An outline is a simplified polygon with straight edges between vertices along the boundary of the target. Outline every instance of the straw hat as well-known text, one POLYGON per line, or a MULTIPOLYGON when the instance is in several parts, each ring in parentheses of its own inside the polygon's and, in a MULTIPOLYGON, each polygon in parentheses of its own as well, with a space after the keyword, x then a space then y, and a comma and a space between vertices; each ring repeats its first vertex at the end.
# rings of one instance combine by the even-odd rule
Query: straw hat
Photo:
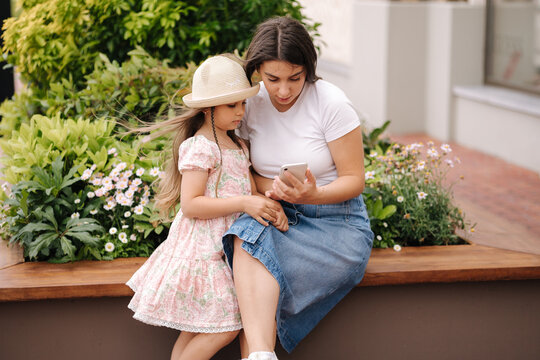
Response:
POLYGON ((259 89, 259 83, 251 87, 243 68, 239 63, 225 56, 219 55, 206 59, 195 72, 192 83, 192 93, 185 95, 183 98, 185 105, 192 108, 202 108, 228 104, 243 100, 258 93, 259 89))

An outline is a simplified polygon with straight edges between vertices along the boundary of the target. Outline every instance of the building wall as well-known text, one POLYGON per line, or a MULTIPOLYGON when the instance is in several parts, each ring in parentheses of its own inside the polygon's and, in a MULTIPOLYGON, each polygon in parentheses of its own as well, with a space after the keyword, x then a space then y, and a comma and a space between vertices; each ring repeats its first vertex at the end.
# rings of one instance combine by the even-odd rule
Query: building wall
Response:
MULTIPOLYGON (((421 360, 446 359, 477 360, 540 359, 540 312, 538 308, 540 301, 540 280, 472 283, 431 284, 367 287, 356 288, 339 303, 292 353, 288 355, 279 345, 276 351, 280 360, 327 359, 345 360, 368 359, 410 359, 421 360)), ((60 300, 0 303, 0 359, 25 360, 30 359, 51 360, 168 359, 178 331, 146 325, 132 319, 132 312, 127 308, 128 298, 99 298, 95 299, 60 300)), ((217 354, 213 360, 241 359, 236 341, 217 354)))
MULTIPOLYGON (((393 121, 388 131, 395 134, 425 133, 442 141, 453 141, 502 158, 540 173, 536 146, 530 138, 540 139, 540 112, 527 110, 533 108, 540 108, 540 96, 533 96, 517 103, 527 102, 526 108, 516 110, 515 106, 502 111, 496 103, 478 103, 478 107, 465 106, 454 88, 484 86, 485 19, 486 13, 485 4, 476 2, 397 2, 382 0, 341 0, 330 6, 322 0, 302 0, 307 12, 314 20, 324 23, 321 29, 322 40, 327 44, 322 49, 318 70, 319 74, 343 89, 355 106, 365 117, 368 128, 382 125, 387 119, 393 121), (505 137, 503 151, 499 140, 489 124, 512 124, 512 136, 505 137), (350 47, 350 52, 346 51, 345 43, 350 47), (523 151, 531 156, 523 156, 523 151)), ((514 90, 517 98, 523 93, 514 90)))

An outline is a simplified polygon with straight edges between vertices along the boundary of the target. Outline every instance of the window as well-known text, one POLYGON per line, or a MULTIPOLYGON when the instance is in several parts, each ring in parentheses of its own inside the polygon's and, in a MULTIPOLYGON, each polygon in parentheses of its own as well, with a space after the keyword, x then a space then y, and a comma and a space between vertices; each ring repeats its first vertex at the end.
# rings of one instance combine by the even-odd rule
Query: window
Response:
POLYGON ((487 0, 486 54, 486 83, 505 86, 540 94, 540 0, 487 0))

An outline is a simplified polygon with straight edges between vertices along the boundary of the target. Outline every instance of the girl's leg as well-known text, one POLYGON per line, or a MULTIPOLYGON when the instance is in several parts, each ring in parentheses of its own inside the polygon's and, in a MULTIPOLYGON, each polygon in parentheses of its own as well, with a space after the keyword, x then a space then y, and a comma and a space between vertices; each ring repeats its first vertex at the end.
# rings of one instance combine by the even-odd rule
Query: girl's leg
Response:
POLYGON ((175 360, 179 359, 184 350, 188 343, 188 342, 197 334, 188 332, 182 331, 179 336, 174 345, 173 348, 171 355, 171 360, 175 360))
POLYGON ((254 258, 241 248, 242 240, 235 236, 234 243, 234 248, 233 271, 236 290, 245 333, 250 352, 263 351, 273 352, 275 347, 276 331, 275 318, 279 296, 279 285, 275 279, 261 262, 254 258))
POLYGON ((232 332, 214 333, 202 333, 192 334, 194 335, 182 352, 179 358, 174 360, 208 360, 221 349, 233 341, 240 331, 230 331, 232 332))
POLYGON ((245 332, 244 330, 241 330, 239 336, 239 342, 240 346, 241 358, 244 359, 248 358, 249 354, 249 350, 247 341, 246 337, 245 332))

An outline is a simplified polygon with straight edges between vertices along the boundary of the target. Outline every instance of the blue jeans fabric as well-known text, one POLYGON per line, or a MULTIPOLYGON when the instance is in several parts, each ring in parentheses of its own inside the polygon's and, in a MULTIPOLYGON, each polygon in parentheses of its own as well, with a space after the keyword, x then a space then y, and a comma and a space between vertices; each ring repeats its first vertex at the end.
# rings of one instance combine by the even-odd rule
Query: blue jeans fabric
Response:
POLYGON ((278 336, 283 347, 290 352, 343 297, 362 280, 370 254, 373 242, 373 235, 362 196, 341 203, 320 205, 291 204, 286 202, 281 202, 289 221, 289 231, 281 232, 273 226, 263 226, 247 214, 241 216, 224 235, 223 242, 224 250, 229 264, 232 269, 234 235, 243 240, 242 248, 257 259, 261 261, 278 282, 280 289, 279 301, 276 315, 278 336))

